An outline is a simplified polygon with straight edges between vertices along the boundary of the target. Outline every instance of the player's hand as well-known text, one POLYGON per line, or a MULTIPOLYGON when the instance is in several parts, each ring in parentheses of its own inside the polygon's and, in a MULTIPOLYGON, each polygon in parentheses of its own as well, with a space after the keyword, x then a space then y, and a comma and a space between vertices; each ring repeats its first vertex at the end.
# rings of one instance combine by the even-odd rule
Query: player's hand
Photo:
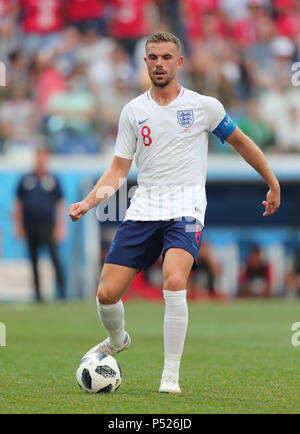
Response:
POLYGON ((74 222, 78 221, 89 209, 89 208, 88 204, 84 201, 82 201, 71 205, 69 209, 69 215, 74 222))
POLYGON ((276 190, 274 190, 270 189, 267 194, 266 199, 267 200, 262 202, 262 203, 265 207, 265 211, 262 216, 266 216, 274 214, 280 205, 280 189, 276 190))

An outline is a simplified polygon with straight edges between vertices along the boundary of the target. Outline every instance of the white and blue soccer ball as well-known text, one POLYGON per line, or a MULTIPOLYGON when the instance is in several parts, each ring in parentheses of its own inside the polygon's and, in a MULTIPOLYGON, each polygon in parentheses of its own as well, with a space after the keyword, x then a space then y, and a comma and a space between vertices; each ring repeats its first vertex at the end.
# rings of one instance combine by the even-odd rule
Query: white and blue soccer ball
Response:
POLYGON ((76 378, 79 385, 85 392, 92 393, 113 393, 118 389, 122 381, 122 373, 120 365, 114 357, 100 353, 93 353, 84 357, 80 362, 76 372, 76 378))

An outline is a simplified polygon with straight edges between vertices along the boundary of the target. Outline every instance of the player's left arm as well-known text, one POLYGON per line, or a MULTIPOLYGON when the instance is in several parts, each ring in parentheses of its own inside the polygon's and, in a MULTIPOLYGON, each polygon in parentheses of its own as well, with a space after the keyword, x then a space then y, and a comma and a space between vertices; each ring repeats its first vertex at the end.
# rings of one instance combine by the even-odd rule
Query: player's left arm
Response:
POLYGON ((266 196, 266 200, 261 203, 266 207, 263 216, 274 214, 280 205, 280 186, 276 177, 270 167, 261 149, 245 134, 237 127, 226 139, 227 142, 232 145, 235 149, 244 159, 250 165, 261 175, 269 187, 269 190, 266 196))

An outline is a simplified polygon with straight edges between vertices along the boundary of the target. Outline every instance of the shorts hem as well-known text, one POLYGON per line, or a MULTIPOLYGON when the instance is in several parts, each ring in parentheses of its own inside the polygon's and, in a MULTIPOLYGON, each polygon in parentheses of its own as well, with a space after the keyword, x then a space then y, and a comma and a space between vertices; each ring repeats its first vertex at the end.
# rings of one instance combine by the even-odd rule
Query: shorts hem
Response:
POLYGON ((196 219, 201 225, 203 229, 204 227, 204 223, 203 219, 198 216, 195 212, 187 213, 183 215, 181 213, 180 215, 176 214, 173 216, 149 216, 133 215, 135 214, 130 215, 129 213, 125 215, 125 217, 123 221, 146 222, 154 222, 169 221, 179 219, 183 219, 189 217, 196 219))
MULTIPOLYGON (((192 249, 190 249, 185 246, 169 246, 162 250, 161 254, 163 257, 164 258, 166 251, 172 248, 182 249, 186 251, 191 254, 194 260, 194 264, 197 265, 197 259, 195 259, 195 255, 194 254, 191 250, 192 249)), ((198 257, 198 252, 197 255, 198 257)))
POLYGON ((128 268, 137 269, 138 271, 138 272, 143 270, 143 271, 147 269, 148 268, 141 267, 134 265, 122 262, 123 261, 111 260, 105 260, 104 263, 107 263, 117 265, 123 266, 128 268))

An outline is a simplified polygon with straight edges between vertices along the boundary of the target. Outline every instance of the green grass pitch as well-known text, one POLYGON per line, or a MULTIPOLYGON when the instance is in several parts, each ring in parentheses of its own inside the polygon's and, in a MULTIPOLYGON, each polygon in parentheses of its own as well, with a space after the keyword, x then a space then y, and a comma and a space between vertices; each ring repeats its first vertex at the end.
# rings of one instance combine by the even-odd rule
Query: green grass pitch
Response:
POLYGON ((148 414, 229 413, 300 413, 300 396, 299 379, 300 347, 294 347, 291 342, 292 335, 291 324, 300 321, 300 303, 296 301, 235 301, 227 303, 202 303, 189 305, 189 323, 181 369, 181 394, 161 394, 157 393, 163 362, 163 339, 162 334, 164 307, 162 303, 153 303, 146 301, 132 301, 125 304, 126 326, 132 337, 131 348, 116 356, 123 370, 123 382, 116 393, 109 395, 92 395, 84 393, 76 383, 75 372, 80 359, 87 350, 106 336, 98 320, 95 304, 80 302, 52 303, 41 305, 0 304, 0 321, 6 325, 6 347, 0 347, 0 413, 51 413, 148 414))

